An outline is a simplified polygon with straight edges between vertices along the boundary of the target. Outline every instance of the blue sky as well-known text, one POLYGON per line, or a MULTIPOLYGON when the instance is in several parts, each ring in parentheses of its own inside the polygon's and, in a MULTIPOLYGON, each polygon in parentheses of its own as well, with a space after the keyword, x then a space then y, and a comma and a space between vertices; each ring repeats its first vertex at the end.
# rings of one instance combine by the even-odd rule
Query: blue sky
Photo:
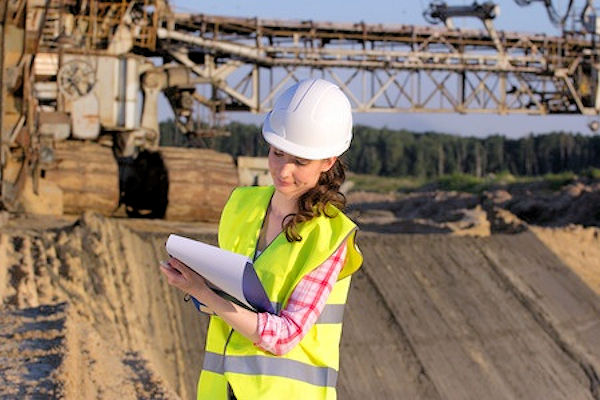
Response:
MULTIPOLYGON (((427 6, 430 0, 410 0, 406 1, 376 0, 363 1, 323 0, 284 1, 268 0, 249 1, 239 0, 212 0, 190 1, 177 0, 169 2, 176 12, 184 12, 234 16, 291 19, 311 19, 317 21, 352 22, 428 25, 422 16, 422 12, 427 6)), ((533 133, 543 133, 554 130, 592 134, 586 125, 593 119, 589 117, 575 116, 521 116, 477 115, 406 113, 373 113, 369 114, 355 114, 355 122, 378 127, 385 126, 395 129, 403 128, 418 131, 436 131, 455 134, 481 137, 496 133, 500 133, 513 137, 519 137, 533 133)), ((549 35, 560 35, 559 31, 549 22, 544 6, 540 3, 535 3, 527 7, 520 7, 512 0, 496 0, 500 7, 500 14, 495 20, 496 29, 518 32, 545 33, 549 35)), ((226 120, 231 121, 235 120, 260 124, 263 117, 245 113, 228 113, 226 120)), ((464 19, 456 21, 456 25, 461 27, 478 28, 482 27, 478 20, 464 19)), ((470 5, 473 0, 447 0, 450 5, 470 5)), ((568 0, 553 0, 560 13, 567 6, 568 0)), ((576 7, 582 7, 584 2, 580 0, 575 0, 576 7)), ((169 107, 165 101, 161 108, 169 107)), ((162 114, 161 119, 167 118, 167 114, 162 114)))

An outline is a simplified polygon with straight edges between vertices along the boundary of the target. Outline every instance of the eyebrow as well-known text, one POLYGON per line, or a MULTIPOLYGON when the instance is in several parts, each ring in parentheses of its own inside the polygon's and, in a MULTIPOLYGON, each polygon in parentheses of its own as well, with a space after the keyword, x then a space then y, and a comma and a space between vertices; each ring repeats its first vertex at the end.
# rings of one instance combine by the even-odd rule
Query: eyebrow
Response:
POLYGON ((282 153, 293 157, 298 160, 308 162, 311 160, 303 158, 295 156, 294 156, 279 149, 273 146, 272 147, 274 151, 282 153))

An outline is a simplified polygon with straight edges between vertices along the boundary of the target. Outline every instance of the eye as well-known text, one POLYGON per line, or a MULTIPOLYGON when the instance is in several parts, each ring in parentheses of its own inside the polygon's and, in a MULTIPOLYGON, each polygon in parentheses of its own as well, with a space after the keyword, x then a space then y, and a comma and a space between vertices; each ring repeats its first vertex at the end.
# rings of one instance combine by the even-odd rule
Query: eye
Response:
POLYGON ((278 150, 273 150, 273 154, 277 157, 281 157, 283 156, 283 152, 278 150))
POLYGON ((300 166, 303 166, 308 165, 309 161, 304 159, 300 159, 296 158, 295 161, 296 164, 300 166))

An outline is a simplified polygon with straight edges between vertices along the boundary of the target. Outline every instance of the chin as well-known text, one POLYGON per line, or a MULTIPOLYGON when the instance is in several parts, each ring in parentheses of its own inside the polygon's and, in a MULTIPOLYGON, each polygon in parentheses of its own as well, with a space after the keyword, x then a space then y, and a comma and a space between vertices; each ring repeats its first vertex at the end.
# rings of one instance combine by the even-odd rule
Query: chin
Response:
POLYGON ((275 183, 274 185, 277 191, 284 193, 291 193, 295 192, 295 187, 294 189, 293 185, 283 185, 275 183))
POLYGON ((283 185, 276 183, 274 185, 276 190, 283 194, 288 195, 293 195, 297 193, 299 188, 295 186, 297 185, 292 184, 288 185, 283 185))

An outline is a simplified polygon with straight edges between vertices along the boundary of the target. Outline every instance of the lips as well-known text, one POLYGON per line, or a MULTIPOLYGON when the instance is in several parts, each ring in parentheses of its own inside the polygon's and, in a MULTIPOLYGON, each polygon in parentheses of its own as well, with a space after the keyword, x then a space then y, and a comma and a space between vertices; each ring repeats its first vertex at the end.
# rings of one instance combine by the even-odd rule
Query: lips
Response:
POLYGON ((288 186, 292 184, 292 182, 290 182, 284 181, 278 178, 276 180, 279 186, 288 186))

